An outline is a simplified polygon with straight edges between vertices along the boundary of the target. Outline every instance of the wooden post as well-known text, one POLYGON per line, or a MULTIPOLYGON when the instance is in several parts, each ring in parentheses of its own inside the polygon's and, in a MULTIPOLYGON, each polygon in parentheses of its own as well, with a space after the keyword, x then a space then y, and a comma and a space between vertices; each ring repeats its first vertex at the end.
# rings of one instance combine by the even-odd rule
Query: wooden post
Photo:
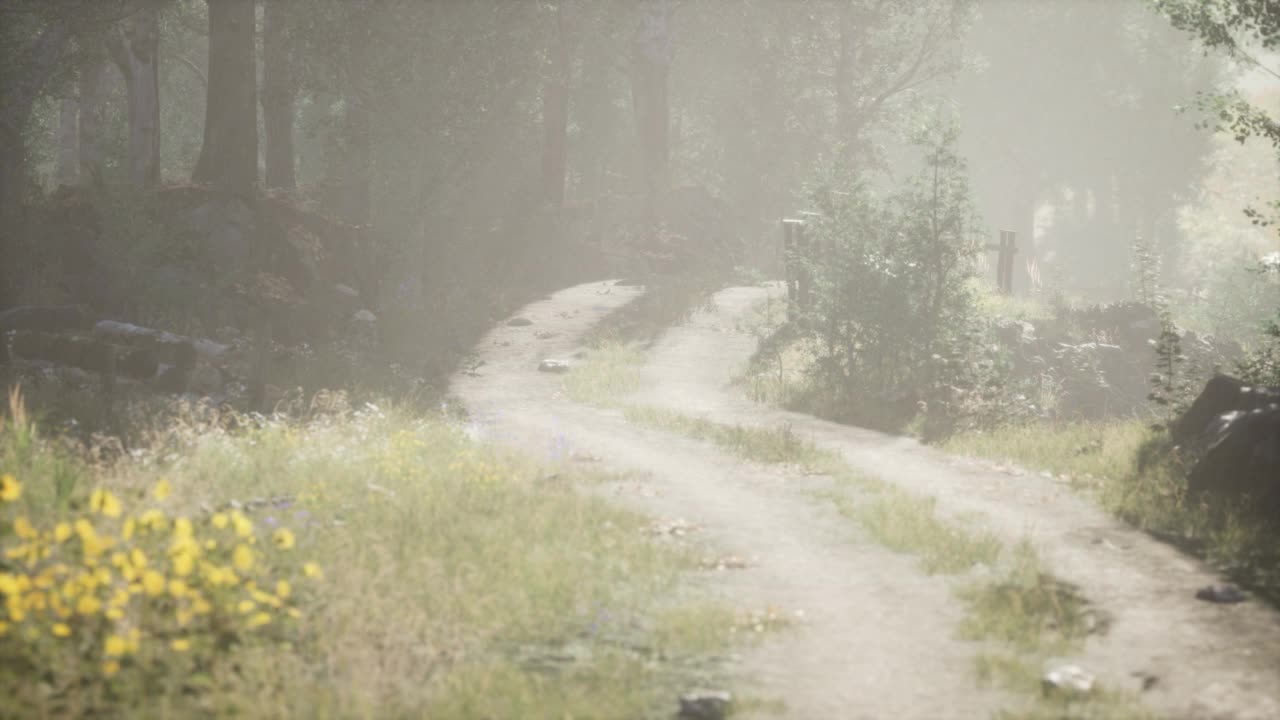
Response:
POLYGON ((802 235, 803 221, 789 218, 782 221, 783 235, 784 269, 788 300, 788 320, 793 322, 796 318, 798 309, 801 271, 799 260, 799 240, 802 235))
POLYGON ((800 309, 807 310, 810 304, 812 277, 811 263, 814 259, 809 237, 805 234, 805 226, 802 222, 796 227, 797 239, 797 255, 800 259, 800 264, 798 268, 797 297, 800 309))

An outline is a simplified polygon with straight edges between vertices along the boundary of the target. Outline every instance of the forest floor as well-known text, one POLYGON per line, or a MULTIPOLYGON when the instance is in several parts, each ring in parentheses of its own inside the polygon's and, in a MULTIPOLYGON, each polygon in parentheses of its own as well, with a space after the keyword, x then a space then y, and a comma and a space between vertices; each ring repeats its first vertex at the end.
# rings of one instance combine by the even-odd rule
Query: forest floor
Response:
POLYGON ((804 718, 1146 717, 1243 719, 1280 717, 1280 614, 1259 603, 1215 604, 1196 599, 1196 590, 1222 581, 1205 565, 1109 516, 1056 479, 929 449, 910 439, 840 425, 754 403, 732 383, 757 347, 750 325, 761 304, 778 293, 777 287, 732 288, 718 293, 702 308, 640 350, 586 348, 591 330, 643 294, 643 289, 604 281, 570 288, 528 306, 481 341, 471 368, 456 376, 450 390, 469 410, 473 434, 526 451, 606 471, 613 480, 597 487, 617 502, 662 519, 659 525, 716 560, 699 580, 709 593, 785 627, 746 650, 728 671, 738 695, 758 699, 745 713, 804 718), (1045 671, 1074 665, 1097 680, 1089 692, 1047 688, 1041 682, 1045 671), (568 374, 539 370, 547 358, 572 366, 568 374))

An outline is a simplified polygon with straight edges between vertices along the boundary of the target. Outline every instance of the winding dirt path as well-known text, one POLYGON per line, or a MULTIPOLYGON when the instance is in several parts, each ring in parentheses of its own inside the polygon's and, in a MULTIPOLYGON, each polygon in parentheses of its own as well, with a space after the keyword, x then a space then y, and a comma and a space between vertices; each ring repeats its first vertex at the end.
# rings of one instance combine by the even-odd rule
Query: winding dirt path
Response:
MULTIPOLYGON (((476 347, 480 366, 453 379, 452 391, 471 411, 477 434, 535 453, 591 455, 635 479, 616 485, 618 500, 661 518, 689 520, 717 549, 754 561, 747 569, 707 573, 709 587, 737 607, 802 610, 806 621, 770 638, 738 663, 748 695, 784 700, 787 718, 984 718, 1008 698, 976 687, 971 660, 980 647, 954 638, 961 612, 945 579, 924 574, 914 559, 882 548, 811 496, 829 481, 741 461, 703 443, 636 427, 615 411, 581 406, 563 397, 560 376, 537 371, 541 359, 571 357, 588 329, 643 291, 606 282, 571 287, 520 311, 532 325, 497 327, 476 347)), ((1114 521, 1063 486, 1038 476, 1009 476, 979 462, 952 457, 905 439, 839 425, 754 404, 728 385, 755 349, 755 338, 736 328, 753 307, 775 289, 737 288, 717 293, 710 307, 664 335, 649 354, 650 387, 637 400, 728 423, 769 427, 788 422, 798 434, 843 455, 849 464, 913 492, 936 497, 943 515, 975 515, 1007 543, 1030 537, 1055 574, 1074 584, 1113 618, 1110 630, 1072 658, 1112 686, 1137 685, 1137 672, 1159 678, 1143 699, 1165 717, 1201 720, 1267 720, 1280 718, 1280 615, 1253 603, 1219 607, 1194 600, 1194 589, 1219 580, 1202 565, 1114 521)))

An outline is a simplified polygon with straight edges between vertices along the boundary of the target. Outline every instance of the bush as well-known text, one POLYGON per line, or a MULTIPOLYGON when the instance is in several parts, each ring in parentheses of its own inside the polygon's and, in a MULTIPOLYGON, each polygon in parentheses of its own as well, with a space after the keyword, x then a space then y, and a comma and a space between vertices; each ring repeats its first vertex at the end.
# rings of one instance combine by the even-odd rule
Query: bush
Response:
POLYGON ((908 420, 923 402, 937 418, 949 413, 953 387, 970 379, 965 358, 972 350, 976 308, 969 287, 982 240, 965 173, 965 164, 956 151, 956 130, 947 127, 923 133, 915 140, 924 160, 923 170, 898 191, 881 198, 866 182, 853 182, 843 193, 825 189, 817 194, 825 212, 812 231, 822 253, 814 265, 815 301, 803 324, 818 354, 813 367, 815 392, 833 402, 830 412, 844 420, 892 428, 908 420))
POLYGON ((180 514, 169 504, 170 482, 162 479, 150 488, 119 495, 100 487, 91 491, 78 485, 85 469, 69 458, 45 454, 15 392, 9 426, 0 428, 0 591, 5 613, 0 618, 0 694, 43 715, 112 715, 180 676, 182 693, 198 694, 227 664, 232 645, 288 642, 300 615, 294 586, 303 575, 318 577, 319 567, 297 561, 290 552, 296 543, 292 531, 281 526, 267 536, 237 509, 193 519, 180 514))

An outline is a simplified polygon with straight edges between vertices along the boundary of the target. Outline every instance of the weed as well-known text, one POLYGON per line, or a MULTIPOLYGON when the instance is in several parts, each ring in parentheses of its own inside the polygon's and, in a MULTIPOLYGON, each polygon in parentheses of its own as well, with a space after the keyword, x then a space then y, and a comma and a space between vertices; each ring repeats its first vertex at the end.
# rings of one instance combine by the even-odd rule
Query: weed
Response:
MULTIPOLYGON (((42 716, 236 715, 245 717, 496 716, 594 716, 604 704, 617 716, 646 716, 678 690, 679 677, 658 658, 626 648, 653 646, 646 621, 696 558, 687 549, 646 539, 644 519, 585 494, 544 491, 545 469, 473 442, 447 423, 369 407, 301 423, 246 421, 236 433, 205 423, 103 463, 40 434, 18 403, 0 432, 0 472, 5 515, 21 513, 20 534, 0 534, 3 560, 6 633, 0 637, 0 716, 42 716), (62 620, 50 593, 69 603, 81 598, 62 598, 62 582, 42 587, 59 562, 75 575, 89 547, 102 547, 101 559, 90 575, 100 606, 62 620), (509 651, 512 646, 557 647, 576 637, 588 646, 578 661, 549 676, 509 651), (200 546, 191 574, 172 549, 200 546), (202 563, 237 582, 211 586, 202 563), (112 606, 116 583, 126 583, 123 605, 112 606), (144 532, 142 520, 167 524, 169 529, 144 532), (306 562, 323 569, 323 579, 308 576, 306 562), (206 621, 192 592, 210 604, 206 621), (602 617, 612 618, 606 632, 596 628, 602 617)), ((722 635, 709 636, 699 649, 711 649, 722 635)))

